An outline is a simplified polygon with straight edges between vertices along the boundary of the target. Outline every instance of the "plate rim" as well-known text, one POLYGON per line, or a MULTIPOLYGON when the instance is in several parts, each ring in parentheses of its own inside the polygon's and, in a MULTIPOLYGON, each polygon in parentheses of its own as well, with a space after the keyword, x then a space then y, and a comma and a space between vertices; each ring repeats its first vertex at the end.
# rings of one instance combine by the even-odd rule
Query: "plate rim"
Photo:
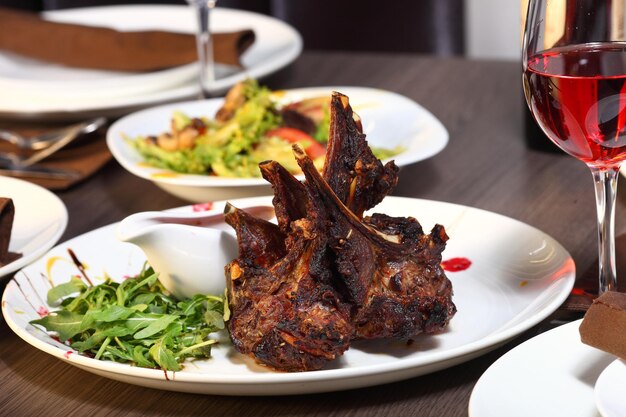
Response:
MULTIPOLYGON (((458 358, 462 362, 465 355, 469 358, 495 348, 543 320, 559 307, 569 294, 575 282, 575 269, 569 274, 556 281, 562 288, 559 293, 554 295, 552 301, 543 307, 540 311, 513 325, 467 344, 441 352, 423 364, 423 358, 390 363, 374 364, 366 367, 329 369, 311 372, 293 373, 263 373, 248 375, 223 374, 209 381, 206 380, 206 374, 177 372, 175 381, 188 384, 204 384, 208 386, 224 385, 261 384, 276 386, 288 383, 314 384, 323 381, 333 381, 376 376, 418 369, 423 367, 441 365, 438 369, 447 367, 445 362, 458 358)), ((76 354, 65 356, 66 352, 39 339, 16 323, 7 308, 6 290, 2 299, 2 310, 6 321, 14 332, 28 343, 66 362, 78 366, 116 374, 122 369, 128 370, 129 365, 97 360, 76 354)), ((414 201, 418 204, 430 204, 451 206, 457 210, 471 210, 500 217, 548 237, 573 261, 570 254, 560 243, 544 232, 532 226, 510 217, 478 208, 440 201, 391 196, 386 199, 414 201)), ((163 371, 133 367, 133 376, 143 379, 163 381, 163 371)), ((244 208, 241 202, 247 202, 251 205, 271 201, 271 196, 230 200, 244 208)), ((114 229, 117 223, 113 223, 85 233, 56 246, 70 245, 74 239, 109 228, 114 229)), ((176 209, 186 208, 191 206, 184 206, 176 209)), ((12 280, 8 285, 14 285, 12 280)), ((270 393, 263 395, 275 395, 270 393)))
POLYGON ((43 187, 33 183, 19 179, 5 176, 0 176, 0 185, 4 182, 11 182, 34 190, 42 195, 46 195, 52 201, 56 204, 61 213, 59 220, 59 226, 50 239, 28 255, 21 257, 10 263, 0 267, 0 280, 9 275, 29 265, 34 262, 56 245, 59 240, 65 231, 67 227, 69 219, 67 208, 61 199, 55 194, 49 190, 43 187))

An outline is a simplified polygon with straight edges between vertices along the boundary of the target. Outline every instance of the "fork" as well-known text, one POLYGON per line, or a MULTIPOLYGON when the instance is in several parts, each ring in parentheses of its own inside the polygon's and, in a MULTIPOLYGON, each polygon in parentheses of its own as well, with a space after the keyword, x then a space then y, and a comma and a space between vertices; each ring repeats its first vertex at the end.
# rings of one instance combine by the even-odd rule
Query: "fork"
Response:
POLYGON ((96 119, 86 122, 70 126, 57 132, 58 136, 53 141, 49 141, 48 146, 42 149, 28 157, 23 157, 14 153, 0 153, 0 167, 5 167, 9 166, 22 168, 29 167, 54 153, 62 148, 82 134, 92 132, 98 128, 106 122, 105 118, 100 117, 96 119))
POLYGON ((78 129, 77 135, 88 134, 100 128, 106 121, 102 116, 88 121, 68 126, 61 129, 42 133, 42 134, 27 138, 13 131, 7 130, 0 130, 0 140, 6 141, 16 146, 21 149, 28 150, 40 150, 48 147, 63 138, 69 133, 78 129))

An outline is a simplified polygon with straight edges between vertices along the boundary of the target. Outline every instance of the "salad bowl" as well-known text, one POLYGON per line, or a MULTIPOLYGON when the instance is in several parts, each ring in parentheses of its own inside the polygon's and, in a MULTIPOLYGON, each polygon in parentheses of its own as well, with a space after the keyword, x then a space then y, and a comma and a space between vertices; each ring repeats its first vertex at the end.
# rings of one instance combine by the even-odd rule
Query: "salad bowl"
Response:
MULTIPOLYGON (((164 190, 184 200, 197 203, 271 194, 271 186, 262 178, 237 178, 212 175, 184 174, 148 165, 141 154, 134 148, 127 138, 135 138, 141 136, 156 136, 169 129, 172 117, 175 112, 183 113, 189 117, 213 117, 225 100, 221 99, 198 100, 164 105, 133 113, 116 121, 109 129, 107 135, 107 145, 115 158, 128 172, 152 182, 164 190)), ((401 148, 401 152, 391 158, 400 167, 432 157, 446 147, 449 135, 442 123, 427 110, 412 100, 399 94, 378 89, 355 87, 330 86, 277 91, 273 92, 272 96, 280 106, 309 98, 328 96, 335 90, 348 96, 352 107, 361 118, 364 132, 371 146, 388 149, 401 148)))

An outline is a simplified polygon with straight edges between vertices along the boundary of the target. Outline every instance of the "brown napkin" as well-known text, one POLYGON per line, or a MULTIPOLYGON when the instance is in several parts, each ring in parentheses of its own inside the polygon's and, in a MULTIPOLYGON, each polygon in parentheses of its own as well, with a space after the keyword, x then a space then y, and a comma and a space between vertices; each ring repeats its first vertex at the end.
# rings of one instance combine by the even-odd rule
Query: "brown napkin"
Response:
POLYGON ((13 253, 8 250, 10 241, 15 209, 12 199, 3 197, 0 197, 0 267, 7 264, 20 257, 20 254, 13 253))
MULTIPOLYGON (((124 71, 149 71, 187 64, 197 60, 197 51, 194 35, 161 31, 145 31, 121 32, 107 28, 53 22, 47 21, 32 13, 0 8, 0 50, 5 50, 21 55, 74 67, 124 71)), ((238 32, 213 34, 213 47, 216 62, 229 65, 240 66, 240 55, 256 40, 253 30, 243 30, 238 32)))
MULTIPOLYGON (((104 128, 83 138, 78 138, 75 143, 59 151, 37 164, 39 166, 64 169, 76 172, 78 176, 74 178, 45 178, 24 176, 20 174, 19 178, 34 183, 51 190, 62 190, 67 189, 91 176, 105 165, 113 157, 108 149, 104 136, 104 128)), ((18 152, 25 156, 29 154, 18 149, 9 143, 0 141, 0 152, 18 152)), ((23 134, 28 135, 41 132, 41 128, 34 131, 28 130, 18 130, 23 134)), ((7 175, 1 172, 0 175, 7 175)))

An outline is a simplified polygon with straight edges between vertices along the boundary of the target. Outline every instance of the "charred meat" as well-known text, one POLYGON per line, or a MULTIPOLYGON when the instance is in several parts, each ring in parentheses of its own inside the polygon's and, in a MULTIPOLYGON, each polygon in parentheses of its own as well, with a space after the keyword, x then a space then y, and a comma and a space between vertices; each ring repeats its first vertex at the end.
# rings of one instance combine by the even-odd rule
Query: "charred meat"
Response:
POLYGON ((301 183, 279 164, 271 160, 260 164, 262 175, 273 186, 277 225, 253 217, 229 205, 226 211, 226 220, 236 231, 239 244, 239 256, 226 267, 230 304, 232 312, 229 328, 234 345, 238 350, 275 369, 289 371, 319 370, 328 362, 343 354, 352 339, 407 338, 422 333, 434 333, 443 330, 457 310, 452 301, 452 288, 440 265, 442 252, 448 238, 442 225, 437 225, 426 235, 417 220, 376 214, 363 219, 363 213, 377 204, 392 191, 397 182, 397 168, 393 162, 384 165, 373 156, 346 96, 334 92, 331 102, 331 128, 323 175, 318 172, 312 161, 298 145, 294 145, 294 154, 307 180, 301 183))
POLYGON ((238 351, 250 355, 260 362, 279 370, 290 371, 302 371, 319 369, 346 350, 354 331, 349 308, 333 285, 334 272, 325 227, 326 220, 323 210, 310 199, 304 200, 295 197, 306 196, 303 185, 277 163, 269 162, 261 166, 263 173, 273 184, 277 193, 274 200, 279 226, 253 217, 231 206, 226 210, 226 220, 237 232, 240 256, 226 267, 231 318, 229 324, 231 338, 238 351))

